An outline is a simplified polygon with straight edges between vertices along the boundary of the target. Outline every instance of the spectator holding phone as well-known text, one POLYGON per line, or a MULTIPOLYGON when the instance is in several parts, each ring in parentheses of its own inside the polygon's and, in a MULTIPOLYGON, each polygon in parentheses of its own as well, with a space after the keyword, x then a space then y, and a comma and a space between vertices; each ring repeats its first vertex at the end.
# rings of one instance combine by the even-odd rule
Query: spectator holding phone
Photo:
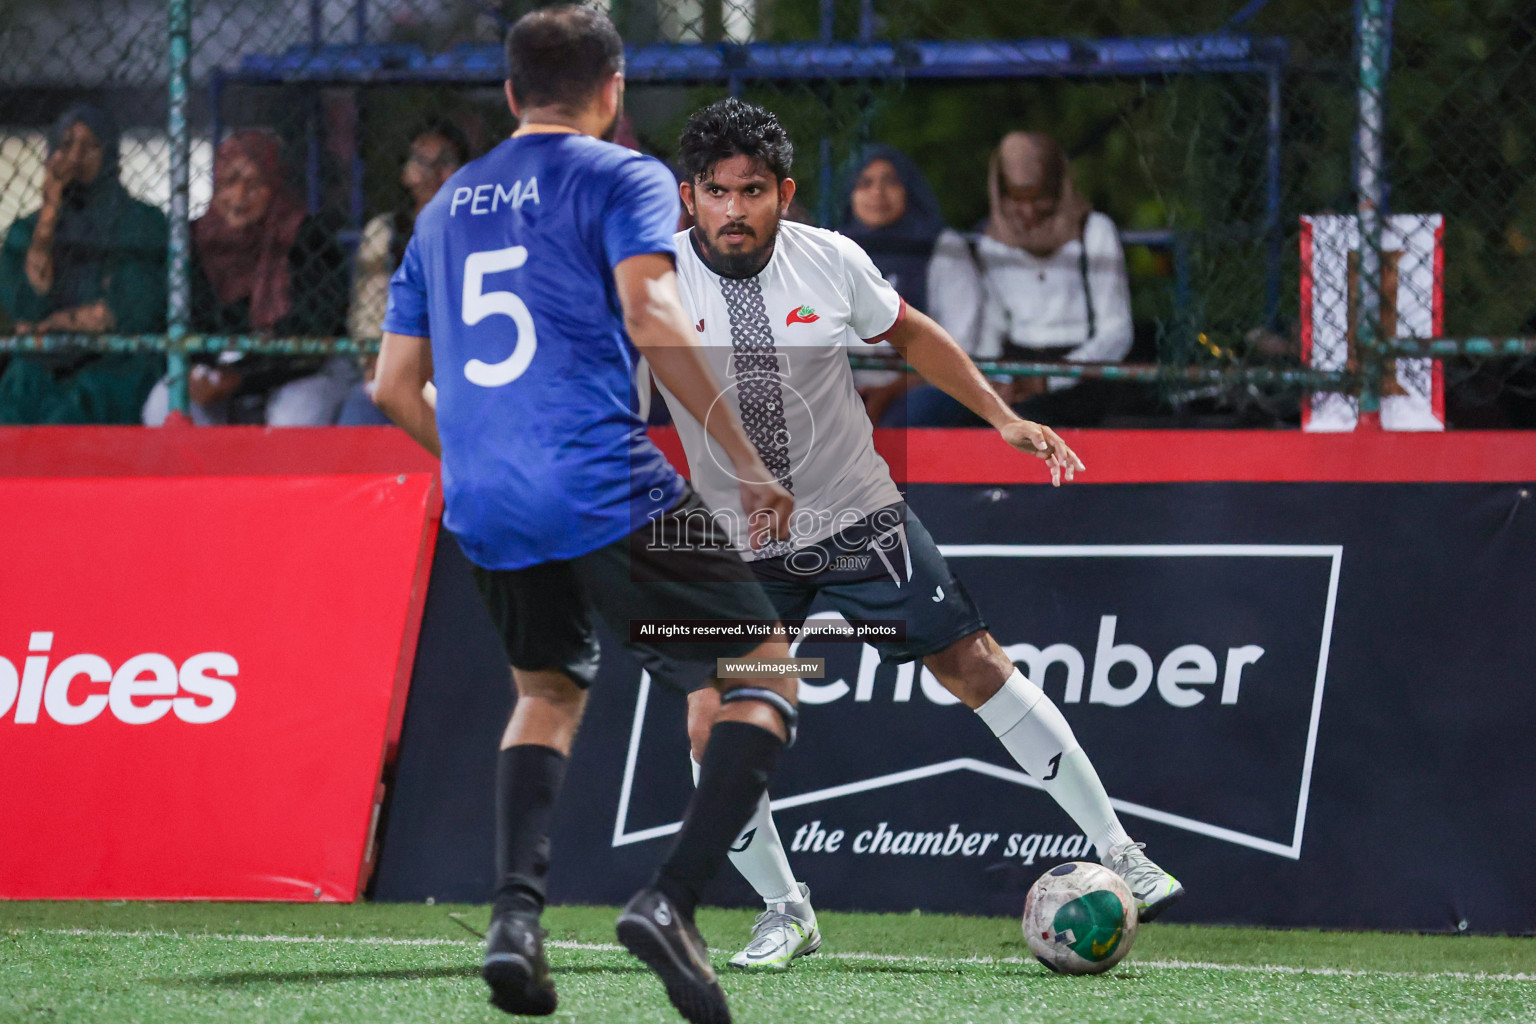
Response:
MULTIPOLYGON (((11 225, 0 253, 0 304, 15 322, 15 333, 158 333, 165 328, 167 222, 160 210, 132 198, 119 180, 120 135, 112 116, 97 107, 85 104, 70 107, 56 122, 49 136, 41 209, 11 225)), ((0 423, 134 423, 139 406, 163 367, 163 357, 149 353, 70 353, 14 356, 0 378, 0 423)))

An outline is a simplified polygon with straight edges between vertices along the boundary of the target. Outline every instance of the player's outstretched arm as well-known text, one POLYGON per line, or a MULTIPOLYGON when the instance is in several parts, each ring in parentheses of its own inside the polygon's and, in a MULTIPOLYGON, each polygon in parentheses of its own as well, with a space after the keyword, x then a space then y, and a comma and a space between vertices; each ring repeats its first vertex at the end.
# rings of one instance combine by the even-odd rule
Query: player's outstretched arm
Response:
POLYGON ((885 337, 924 379, 957 400, 997 429, 1010 445, 1045 461, 1051 473, 1053 486, 1059 486, 1063 478, 1070 482, 1077 471, 1086 469, 1081 460, 1051 428, 1021 418, 1001 399, 965 352, 939 324, 923 313, 908 306, 905 315, 885 337))
POLYGON ((651 253, 626 258, 613 269, 627 334, 648 361, 653 374, 714 439, 729 458, 741 487, 743 506, 751 523, 750 535, 754 549, 769 537, 787 538, 794 497, 770 474, 728 403, 715 401, 724 390, 697 344, 679 296, 674 265, 669 255, 651 253))
POLYGON ((377 365, 373 401, 385 414, 434 456, 441 458, 441 448, 435 417, 435 411, 426 394, 434 372, 429 339, 384 332, 377 365))

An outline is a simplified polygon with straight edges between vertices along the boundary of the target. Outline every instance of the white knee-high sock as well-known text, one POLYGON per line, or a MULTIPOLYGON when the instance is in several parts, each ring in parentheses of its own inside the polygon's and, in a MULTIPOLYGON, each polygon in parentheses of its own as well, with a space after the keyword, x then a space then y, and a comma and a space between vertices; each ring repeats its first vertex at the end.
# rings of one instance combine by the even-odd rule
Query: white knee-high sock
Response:
POLYGON ((1016 669, 1000 690, 976 711, 1018 763, 1026 772, 1041 784, 1097 848, 1101 859, 1112 847, 1129 839, 1112 807, 1104 787, 1086 754, 1082 751, 1067 721, 1047 695, 1016 669))
MULTIPOLYGON (((787 857, 772 817, 769 795, 765 792, 751 818, 729 851, 729 858, 732 864, 761 896, 766 904, 797 903, 802 900, 800 888, 787 861, 787 857)), ((700 765, 689 756, 695 785, 699 780, 700 765)))

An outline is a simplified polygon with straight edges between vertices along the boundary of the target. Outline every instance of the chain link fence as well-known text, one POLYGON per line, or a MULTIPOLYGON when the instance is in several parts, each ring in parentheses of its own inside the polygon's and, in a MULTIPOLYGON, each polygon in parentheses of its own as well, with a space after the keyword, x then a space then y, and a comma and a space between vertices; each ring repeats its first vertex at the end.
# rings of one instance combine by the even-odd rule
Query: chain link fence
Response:
MULTIPOLYGON (((631 48, 625 139, 667 160, 686 116, 704 102, 734 94, 776 110, 796 141, 802 218, 841 228, 866 146, 883 142, 913 157, 950 228, 976 239, 993 213, 988 168, 1002 135, 1018 128, 1051 135, 1066 153, 1077 192, 1117 227, 1126 268, 1131 336, 1113 365, 1062 366, 1015 346, 977 355, 1011 376, 1097 377, 1096 424, 1312 425, 1390 407, 1416 386, 1451 427, 1533 426, 1536 379, 1523 335, 1536 333, 1536 197, 1526 165, 1536 157, 1529 49, 1536 44, 1536 11, 1510 2, 1249 0, 1081 0, 1029 5, 948 0, 612 0, 609 10, 631 48), (1432 337, 1435 362, 1396 359, 1432 337), (1361 132, 1373 95, 1386 113, 1361 132), (1398 214, 1423 230, 1398 232, 1398 214)), ((166 323, 166 239, 173 197, 168 78, 172 0, 10 0, 0 12, 0 190, 0 328, 10 363, 0 378, 0 420, 138 420, 145 387, 163 374, 166 327, 192 355, 185 377, 212 421, 273 421, 300 421, 363 378, 387 281, 423 195, 455 165, 502 140, 513 125, 501 94, 503 32, 534 3, 406 0, 193 0, 186 105, 189 188, 185 322, 166 323), (63 135, 92 129, 106 169, 90 188, 63 135), (61 399, 95 367, 96 390, 61 399), (239 227, 258 205, 265 235, 239 227), (114 158, 122 195, 104 195, 114 158)), ((149 396, 163 412, 177 397, 162 386, 149 396)))
POLYGON ((1385 90, 1387 119, 1384 149, 1389 208, 1406 213, 1437 213, 1444 217, 1441 242, 1444 336, 1482 341, 1443 363, 1447 409, 1453 424, 1468 427, 1530 426, 1536 423, 1536 371, 1528 350, 1519 353, 1502 339, 1536 334, 1536 90, 1536 11, 1526 4, 1488 0, 1472 3, 1417 0, 1389 5, 1392 59, 1385 90))

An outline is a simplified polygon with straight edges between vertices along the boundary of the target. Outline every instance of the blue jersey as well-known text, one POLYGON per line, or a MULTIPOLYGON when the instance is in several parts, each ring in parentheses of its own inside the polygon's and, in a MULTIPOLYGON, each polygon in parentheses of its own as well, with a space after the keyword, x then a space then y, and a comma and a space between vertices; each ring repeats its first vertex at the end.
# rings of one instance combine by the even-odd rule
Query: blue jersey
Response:
POLYGON ((455 173, 422 212, 391 285, 384 331, 431 339, 445 498, 444 525, 457 536, 470 560, 486 568, 512 569, 579 556, 625 536, 680 500, 685 485, 648 438, 637 412, 636 351, 624 330, 612 269, 629 256, 675 252, 673 240, 679 209, 676 180, 664 165, 652 158, 582 135, 543 132, 510 139, 455 173))

